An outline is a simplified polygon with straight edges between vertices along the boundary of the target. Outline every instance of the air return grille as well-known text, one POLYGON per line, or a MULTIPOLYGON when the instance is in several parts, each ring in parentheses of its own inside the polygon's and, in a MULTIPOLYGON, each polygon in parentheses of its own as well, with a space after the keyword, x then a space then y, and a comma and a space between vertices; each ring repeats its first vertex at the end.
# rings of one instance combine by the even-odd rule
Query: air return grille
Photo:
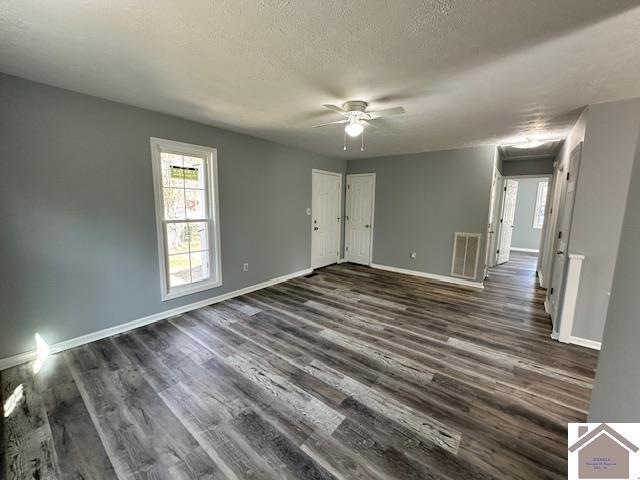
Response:
POLYGON ((479 254, 481 234, 471 233, 456 232, 454 241, 452 265, 452 276, 460 277, 468 279, 475 279, 477 275, 477 269, 479 254))

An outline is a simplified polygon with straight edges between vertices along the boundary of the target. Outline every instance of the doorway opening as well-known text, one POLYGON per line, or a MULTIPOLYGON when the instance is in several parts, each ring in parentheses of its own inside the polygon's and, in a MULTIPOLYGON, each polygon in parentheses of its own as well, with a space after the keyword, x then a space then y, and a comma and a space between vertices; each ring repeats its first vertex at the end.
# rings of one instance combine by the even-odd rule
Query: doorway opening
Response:
POLYGON ((551 175, 523 175, 519 176, 502 176, 500 207, 498 211, 495 257, 494 267, 503 267, 502 272, 518 270, 521 274, 519 278, 530 283, 532 289, 539 285, 537 273, 547 210, 547 205, 551 175))
POLYGON ((541 246, 545 221, 551 176, 524 176, 504 177, 504 186, 502 192, 502 209, 500 218, 496 264, 502 264, 508 262, 513 255, 534 257, 537 261, 541 246))
POLYGON ((508 267, 519 268, 529 271, 532 284, 542 286, 540 277, 544 247, 547 243, 547 226, 551 211, 550 200, 552 198, 553 182, 556 157, 561 150, 565 140, 558 140, 530 148, 520 148, 516 146, 498 146, 496 152, 496 159, 490 208, 490 218, 488 226, 487 258, 488 276, 492 273, 491 268, 501 265, 508 267))

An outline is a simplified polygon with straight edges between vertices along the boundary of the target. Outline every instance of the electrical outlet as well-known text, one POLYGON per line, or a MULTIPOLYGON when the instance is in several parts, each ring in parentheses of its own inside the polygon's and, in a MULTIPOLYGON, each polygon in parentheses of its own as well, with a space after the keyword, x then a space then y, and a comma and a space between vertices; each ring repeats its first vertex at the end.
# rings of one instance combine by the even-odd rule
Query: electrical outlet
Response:
POLYGON ((249 270, 249 265, 248 263, 244 263, 243 266, 243 271, 245 271, 245 272, 249 270))
POLYGON ((415 252, 411 252, 410 254, 410 258, 412 259, 416 259, 417 255, 417 253, 415 252))

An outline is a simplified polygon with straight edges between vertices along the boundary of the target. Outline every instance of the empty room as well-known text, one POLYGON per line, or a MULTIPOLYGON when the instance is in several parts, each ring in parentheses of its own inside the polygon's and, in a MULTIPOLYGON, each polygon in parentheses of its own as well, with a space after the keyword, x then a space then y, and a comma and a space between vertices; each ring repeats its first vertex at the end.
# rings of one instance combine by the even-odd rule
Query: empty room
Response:
POLYGON ((640 322, 640 253, 640 0, 341 1, 149 0, 79 1, 2 0, 0 12, 0 479, 325 479, 330 480, 640 478, 640 322))

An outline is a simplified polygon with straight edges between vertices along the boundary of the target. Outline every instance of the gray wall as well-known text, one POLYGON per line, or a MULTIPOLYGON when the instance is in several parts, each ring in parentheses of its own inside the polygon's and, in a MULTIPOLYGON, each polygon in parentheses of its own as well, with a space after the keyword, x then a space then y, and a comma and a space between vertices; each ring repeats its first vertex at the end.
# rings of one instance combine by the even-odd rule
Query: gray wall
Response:
POLYGON ((537 158, 513 160, 503 160, 501 166, 501 173, 505 176, 532 175, 552 175, 554 168, 554 158, 542 157, 544 158, 537 158))
POLYGON ((2 222, 0 241, 1 288, 0 296, 0 358, 33 349, 33 332, 40 332, 51 344, 264 281, 271 278, 310 267, 310 218, 305 211, 311 204, 311 168, 345 172, 345 162, 169 116, 6 76, 0 74, 0 218, 2 222), (153 136, 218 148, 223 286, 166 302, 161 302, 149 137, 153 136), (249 272, 241 271, 244 261, 250 264, 249 272))
POLYGON ((598 365, 589 414, 589 422, 640 422, 640 403, 638 399, 640 388, 640 376, 637 369, 640 364, 640 323, 638 319, 640 308, 640 295, 638 295, 638 279, 640 279, 640 256, 637 249, 640 244, 640 139, 639 137, 624 219, 614 277, 612 292, 598 365))
POLYGON ((572 335, 590 340, 601 341, 606 317, 628 189, 631 170, 636 149, 636 142, 640 125, 640 99, 636 99, 588 106, 584 140, 568 251, 585 255, 579 289, 572 335))
POLYGON ((542 229, 533 228, 533 223, 538 185, 542 181, 548 181, 549 179, 545 177, 539 178, 531 178, 517 179, 518 185, 513 233, 511 247, 539 250, 542 229))
POLYGON ((495 147, 486 146, 472 148, 348 161, 348 173, 376 173, 373 263, 442 275, 450 275, 454 232, 482 233, 481 255, 477 280, 481 281, 484 262, 485 244, 495 147), (410 259, 410 252, 417 252, 417 259, 410 259))

